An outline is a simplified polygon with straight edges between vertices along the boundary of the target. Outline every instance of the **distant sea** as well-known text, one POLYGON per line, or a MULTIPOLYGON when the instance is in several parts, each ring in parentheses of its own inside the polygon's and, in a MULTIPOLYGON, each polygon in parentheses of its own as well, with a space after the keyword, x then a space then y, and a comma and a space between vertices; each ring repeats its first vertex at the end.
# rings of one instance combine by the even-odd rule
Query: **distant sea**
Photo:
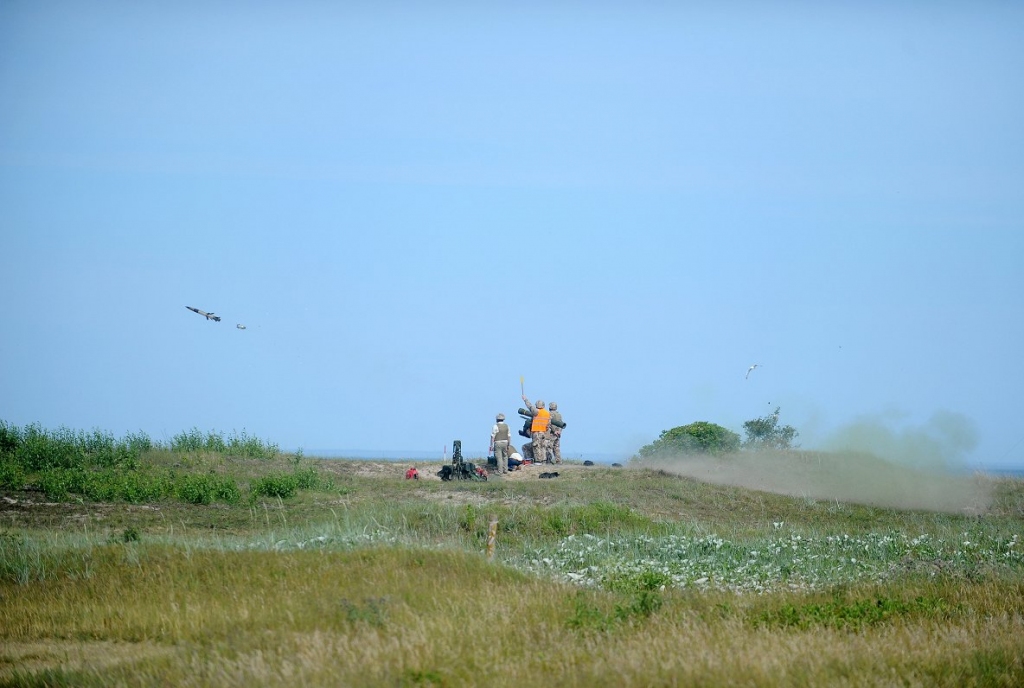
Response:
POLYGON ((1000 467, 983 467, 977 468, 980 472, 998 477, 1005 477, 1020 478, 1024 479, 1024 468, 1018 467, 1008 467, 1002 466, 1000 467))

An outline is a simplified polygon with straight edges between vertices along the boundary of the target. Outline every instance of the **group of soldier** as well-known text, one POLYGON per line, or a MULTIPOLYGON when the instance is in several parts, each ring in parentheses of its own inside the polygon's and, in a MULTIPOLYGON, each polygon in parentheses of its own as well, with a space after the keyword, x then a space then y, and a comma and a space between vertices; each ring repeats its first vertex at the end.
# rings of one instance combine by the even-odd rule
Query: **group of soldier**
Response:
MULTIPOLYGON (((556 402, 551 402, 549 408, 545 408, 545 401, 537 400, 534 406, 524 394, 522 399, 526 405, 526 411, 529 417, 527 423, 529 430, 524 425, 524 433, 528 431, 531 441, 523 445, 522 456, 537 463, 561 463, 560 439, 564 423, 556 402)), ((505 422, 505 415, 499 412, 491 432, 490 451, 496 459, 496 474, 505 475, 510 469, 510 459, 517 461, 515 450, 511 443, 511 430, 505 422)))

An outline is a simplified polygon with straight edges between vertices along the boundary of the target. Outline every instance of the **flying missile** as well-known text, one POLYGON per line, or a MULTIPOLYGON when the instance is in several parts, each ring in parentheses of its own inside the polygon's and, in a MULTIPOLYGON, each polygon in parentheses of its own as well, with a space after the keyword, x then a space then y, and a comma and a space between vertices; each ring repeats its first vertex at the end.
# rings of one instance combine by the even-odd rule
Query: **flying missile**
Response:
POLYGON ((203 316, 208 320, 212 320, 217 322, 221 322, 221 317, 215 315, 214 313, 210 312, 209 313, 199 309, 190 306, 186 306, 187 309, 203 316))

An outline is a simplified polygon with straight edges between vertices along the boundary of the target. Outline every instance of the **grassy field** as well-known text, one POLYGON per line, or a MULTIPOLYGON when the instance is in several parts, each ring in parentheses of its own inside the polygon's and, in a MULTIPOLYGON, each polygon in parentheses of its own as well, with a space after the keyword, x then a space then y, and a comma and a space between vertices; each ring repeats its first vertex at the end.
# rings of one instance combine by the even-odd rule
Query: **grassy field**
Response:
POLYGON ((423 480, 404 480, 405 463, 323 460, 270 453, 257 458, 195 448, 148 448, 132 470, 229 478, 238 495, 201 504, 179 499, 94 501, 72 492, 56 500, 37 487, 0 489, 0 686, 250 686, 254 685, 365 686, 968 686, 1024 686, 1024 485, 1018 480, 986 480, 984 506, 947 512, 864 505, 811 495, 795 496, 700 481, 656 465, 619 468, 562 464, 557 479, 540 480, 538 466, 487 482, 442 482, 434 476, 441 464, 418 464, 423 480), (291 496, 267 496, 266 478, 302 471, 307 478, 291 496), (486 556, 490 520, 499 522, 493 558, 486 556))

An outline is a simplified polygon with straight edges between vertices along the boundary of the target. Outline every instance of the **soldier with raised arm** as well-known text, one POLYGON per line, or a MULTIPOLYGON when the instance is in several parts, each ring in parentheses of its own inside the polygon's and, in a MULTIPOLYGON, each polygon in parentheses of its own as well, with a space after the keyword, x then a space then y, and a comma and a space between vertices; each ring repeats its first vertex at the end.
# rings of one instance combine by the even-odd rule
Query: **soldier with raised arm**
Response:
POLYGON ((549 444, 548 438, 551 416, 542 400, 537 400, 535 407, 524 394, 522 398, 532 419, 531 428, 531 437, 534 462, 550 462, 548 455, 549 444))

